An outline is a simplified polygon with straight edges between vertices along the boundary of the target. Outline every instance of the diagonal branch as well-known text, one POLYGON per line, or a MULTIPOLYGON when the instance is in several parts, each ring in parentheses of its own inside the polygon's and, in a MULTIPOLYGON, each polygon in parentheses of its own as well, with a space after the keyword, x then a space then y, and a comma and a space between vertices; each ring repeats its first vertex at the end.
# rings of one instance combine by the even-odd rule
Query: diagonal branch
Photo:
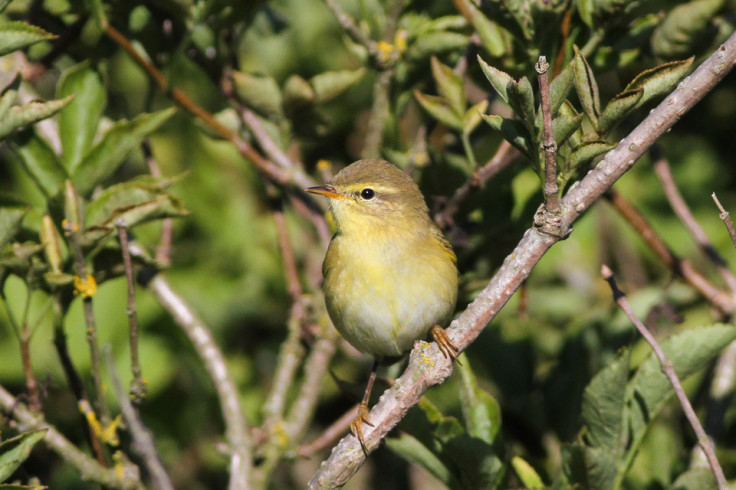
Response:
MULTIPOLYGON (((625 138, 561 200, 562 214, 562 230, 570 229, 571 225, 624 174, 628 171, 645 151, 681 117, 711 90, 736 64, 736 32, 724 44, 686 79, 625 138)), ((448 331, 453 343, 463 351, 477 337, 509 299, 541 258, 560 238, 531 227, 524 235, 522 239, 486 287, 459 317, 453 321, 448 331)), ((429 387, 442 382, 451 374, 452 367, 435 345, 429 347, 423 342, 412 351, 408 367, 391 389, 385 392, 369 416, 374 426, 364 433, 366 446, 373 450, 384 436, 396 426, 408 409, 419 401, 422 395, 429 387), (434 362, 432 367, 419 360, 422 353, 429 355, 434 362)), ((361 467, 365 457, 356 438, 349 434, 340 441, 309 483, 309 488, 329 488, 342 485, 361 467)))

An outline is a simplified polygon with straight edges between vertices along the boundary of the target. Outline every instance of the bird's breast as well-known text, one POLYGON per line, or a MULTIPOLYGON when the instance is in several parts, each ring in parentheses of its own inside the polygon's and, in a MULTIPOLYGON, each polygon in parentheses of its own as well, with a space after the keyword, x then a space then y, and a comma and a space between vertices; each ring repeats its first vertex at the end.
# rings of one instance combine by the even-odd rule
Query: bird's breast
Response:
POLYGON ((360 351, 379 357, 397 357, 410 349, 414 341, 424 337, 432 325, 446 323, 454 309, 457 292, 457 270, 448 253, 431 238, 418 239, 412 235, 393 234, 391 238, 378 234, 372 237, 335 236, 329 247, 324 268, 325 279, 324 288, 328 311, 333 322, 342 335, 360 351))

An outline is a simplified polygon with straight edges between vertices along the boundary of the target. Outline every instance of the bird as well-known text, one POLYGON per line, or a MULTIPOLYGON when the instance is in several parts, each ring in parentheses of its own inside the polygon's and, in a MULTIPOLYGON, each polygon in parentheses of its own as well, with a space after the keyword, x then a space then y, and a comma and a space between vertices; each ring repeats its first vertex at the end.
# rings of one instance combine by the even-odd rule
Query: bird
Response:
POLYGON ((382 159, 363 159, 346 166, 326 185, 305 188, 306 192, 328 197, 328 209, 336 230, 329 244, 323 263, 323 288, 328 315, 339 333, 358 350, 373 357, 374 361, 363 398, 350 428, 367 455, 362 424, 372 425, 369 418, 369 400, 379 364, 395 362, 411 349, 415 341, 424 338, 429 331, 445 357, 457 361, 458 350, 442 327, 451 318, 456 305, 458 286, 457 258, 451 245, 430 217, 426 202, 417 184, 404 171, 382 159))

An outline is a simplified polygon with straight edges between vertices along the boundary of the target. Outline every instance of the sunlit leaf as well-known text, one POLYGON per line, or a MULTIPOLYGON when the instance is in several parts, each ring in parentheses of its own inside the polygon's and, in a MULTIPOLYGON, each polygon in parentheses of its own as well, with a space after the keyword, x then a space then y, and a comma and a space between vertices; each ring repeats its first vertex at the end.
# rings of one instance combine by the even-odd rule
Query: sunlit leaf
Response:
POLYGON ((714 15, 723 7, 724 0, 696 0, 675 6, 669 10, 664 18, 652 34, 651 43, 652 50, 655 55, 663 59, 675 59, 690 55, 700 48, 704 47, 716 32, 709 27, 713 24, 714 15))
POLYGON ((463 116, 456 113, 445 98, 424 94, 416 90, 414 94, 417 100, 424 109, 433 117, 444 124, 454 129, 462 130, 463 126, 463 116))
POLYGON ((280 88, 276 82, 272 77, 262 74, 254 74, 237 71, 233 71, 232 75, 236 96, 255 111, 267 116, 277 115, 282 115, 282 97, 280 88))
POLYGON ((505 102, 509 103, 508 88, 514 81, 513 77, 506 73, 488 64, 478 56, 478 61, 484 74, 493 87, 505 102))
POLYGON ((532 489, 541 489, 546 487, 540 476, 529 463, 519 456, 515 456, 512 460, 511 463, 515 471, 525 488, 532 489))
POLYGON ((87 153, 75 172, 72 176, 72 180, 80 193, 85 194, 107 177, 112 174, 125 159, 130 151, 139 146, 146 137, 157 129, 175 113, 175 107, 154 113, 142 114, 130 121, 122 121, 117 123, 108 130, 97 144, 87 153))
POLYGON ((39 27, 33 26, 21 21, 0 22, 0 56, 3 56, 14 51, 27 47, 42 41, 54 39, 56 36, 39 27))
POLYGON ((500 428, 501 420, 501 412, 497 401, 488 393, 478 387, 475 375, 471 369, 467 356, 463 356, 462 364, 458 364, 458 369, 461 375, 462 384, 461 397, 461 407, 468 434, 492 445, 500 428))
POLYGON ((20 229, 22 221, 28 209, 27 208, 3 206, 4 207, 0 207, 0 249, 8 243, 15 237, 20 229))
POLYGON ((354 70, 346 70, 325 72, 315 76, 310 79, 311 86, 313 87, 317 103, 325 103, 337 97, 342 94, 362 79, 366 72, 365 68, 354 70))
POLYGON ((482 116, 486 111, 488 107, 488 101, 484 99, 480 102, 469 108, 466 112, 463 121, 463 134, 471 134, 482 120, 482 116))
POLYGON ((72 176, 90 148, 97 132, 99 121, 106 104, 106 92, 100 76, 97 71, 89 67, 89 62, 83 62, 67 69, 62 73, 57 88, 57 97, 68 97, 73 96, 74 100, 62 111, 59 117, 59 132, 62 149, 62 158, 66 171, 72 176))
POLYGON ((557 145, 560 145, 568 140, 568 138, 581 126, 583 119, 583 114, 569 115, 564 114, 559 116, 552 121, 553 135, 555 141, 557 145))
POLYGON ((602 447, 615 455, 619 452, 622 442, 622 434, 624 423, 625 393, 629 375, 630 351, 628 349, 615 360, 599 371, 586 388, 583 396, 582 411, 583 420, 587 429, 586 440, 591 446, 602 447))
POLYGON ((616 145, 602 140, 597 140, 583 143, 574 150, 569 159, 569 167, 573 169, 577 168, 583 164, 588 162, 597 156, 605 153, 616 147, 616 145))
POLYGON ((440 95, 449 102, 449 106, 456 115, 461 115, 465 113, 465 106, 466 108, 464 82, 461 76, 454 73, 451 68, 439 62, 436 57, 431 57, 431 67, 434 80, 440 95))
POLYGON ((452 475, 448 469, 437 456, 417 439, 407 433, 403 433, 398 437, 388 437, 386 440, 387 447, 409 461, 423 468, 445 485, 450 486, 452 482, 452 475))
POLYGON ((37 443, 43 438, 47 431, 46 429, 35 431, 25 432, 15 437, 6 440, 0 443, 0 481, 4 481, 11 476, 18 467, 27 459, 36 443, 37 443))
POLYGON ((637 108, 641 106, 646 102, 657 96, 668 93, 674 86, 688 71, 694 59, 693 57, 686 60, 670 62, 647 70, 641 73, 630 82, 623 92, 629 92, 640 88, 644 91, 643 95, 637 104, 637 108))
POLYGON ((17 129, 28 126, 36 122, 47 118, 58 112, 75 97, 73 95, 62 99, 47 101, 34 101, 22 106, 12 106, 0 120, 0 139, 4 138, 17 129))
POLYGON ((28 130, 15 135, 11 139, 11 146, 19 158, 20 162, 44 195, 48 197, 57 195, 61 189, 61 185, 67 176, 55 153, 46 140, 37 135, 33 130, 28 130))

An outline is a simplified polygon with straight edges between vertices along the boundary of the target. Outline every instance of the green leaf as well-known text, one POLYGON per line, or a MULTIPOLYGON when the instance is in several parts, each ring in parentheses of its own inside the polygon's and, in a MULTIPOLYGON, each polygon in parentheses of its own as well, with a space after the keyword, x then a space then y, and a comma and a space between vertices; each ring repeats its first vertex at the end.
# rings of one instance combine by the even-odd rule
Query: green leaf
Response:
POLYGON ((522 77, 518 82, 514 81, 507 88, 509 99, 509 103, 516 112, 527 125, 527 127, 530 131, 535 127, 536 115, 534 99, 534 92, 530 82, 526 77, 522 77))
POLYGON ((316 99, 316 95, 311 85, 301 77, 297 75, 291 75, 286 81, 283 88, 284 107, 292 111, 296 109, 310 105, 314 103, 316 99))
POLYGON ((610 131, 638 106, 644 94, 644 88, 638 88, 633 90, 626 90, 616 95, 606 106, 599 119, 599 126, 598 130, 602 136, 610 131))
POLYGON ((3 90, 0 99, 0 120, 1 122, 10 108, 14 103, 17 97, 18 91, 22 78, 20 74, 16 74, 13 79, 3 90))
POLYGON ((58 161, 57 156, 46 140, 37 135, 33 130, 28 130, 15 135, 11 141, 11 146, 18 156, 23 167, 46 197, 56 196, 60 191, 62 182, 67 178, 66 173, 58 161))
POLYGON ((552 120, 553 134, 554 140, 558 146, 566 142, 569 137, 581 126, 583 118, 582 114, 571 115, 563 114, 552 120))
POLYGON ((455 74, 451 68, 439 62, 436 57, 431 57, 431 64, 432 73, 440 95, 449 102, 449 106, 457 116, 464 115, 466 106, 464 81, 461 76, 455 74))
MULTIPOLYGON (((631 442, 628 454, 635 454, 649 425, 672 395, 674 391, 669 381, 662 372, 656 355, 652 354, 641 365, 628 386, 626 400, 629 410, 631 442)), ((727 345, 736 338, 736 327, 732 325, 713 325, 683 331, 668 338, 661 345, 666 357, 671 360, 678 378, 682 381, 701 368, 727 345)))
POLYGON ((17 129, 28 126, 38 121, 48 118, 66 106, 74 97, 73 95, 62 99, 42 102, 38 101, 34 101, 22 106, 15 106, 9 109, 5 115, 0 120, 0 139, 4 138, 17 129))
POLYGON ((28 457, 35 444, 43 438, 47 431, 46 429, 36 431, 26 432, 0 443, 0 481, 6 480, 28 457))
POLYGON ((560 72, 551 82, 549 86, 550 104, 550 109, 553 116, 556 114, 563 103, 567 98, 569 93, 574 86, 575 78, 575 70, 571 62, 567 67, 560 72))
POLYGON ((679 476, 671 486, 671 490, 718 490, 718 485, 712 471, 708 468, 692 468, 679 476))
POLYGON ((460 373, 462 382, 461 387, 461 405, 463 416, 468 434, 492 445, 500 428, 501 420, 500 408, 496 400, 488 393, 478 387, 476 378, 471 369, 469 361, 465 355, 461 358, 462 364, 458 364, 458 369, 460 373))
POLYGON ((482 120, 482 116, 486 111, 488 107, 488 101, 484 99, 467 110, 463 119, 463 134, 471 134, 482 120))
POLYGON ((62 74, 57 87, 57 97, 64 97, 75 96, 74 100, 59 114, 59 128, 64 166, 69 175, 73 175, 85 155, 89 151, 96 134, 100 118, 106 103, 106 94, 104 85, 98 73, 90 67, 88 62, 84 62, 66 69, 62 74))
POLYGON ((505 472, 505 468, 501 459, 495 454, 493 446, 479 439, 464 434, 451 439, 446 443, 443 455, 445 459, 452 462, 451 468, 456 468, 455 473, 460 485, 452 488, 473 489, 487 489, 498 488, 505 472))
POLYGON ((311 78, 310 83, 313 88, 317 103, 325 103, 337 97, 342 94, 362 79, 366 71, 365 67, 355 70, 332 71, 322 73, 311 78))
POLYGON ((0 250, 15 237, 20 229, 24 217, 28 209, 24 207, 14 207, 4 206, 0 208, 0 250))
POLYGON ((478 56, 478 61, 484 74, 493 87, 505 102, 509 102, 508 88, 514 81, 513 77, 506 73, 488 64, 478 56))
POLYGON ((423 60, 432 55, 461 49, 467 46, 469 39, 465 34, 445 31, 432 31, 418 36, 413 43, 411 43, 405 53, 405 58, 411 61, 423 60))
POLYGON ((263 115, 268 116, 280 116, 283 114, 282 107, 282 96, 281 91, 276 81, 270 76, 263 74, 254 74, 237 71, 233 71, 232 74, 235 92, 238 98, 251 108, 263 115))
POLYGON ((646 102, 658 96, 669 92, 674 86, 688 71, 695 57, 685 60, 666 63, 645 71, 641 73, 630 82, 623 92, 627 92, 643 88, 644 94, 638 102, 636 107, 640 107, 646 102))
POLYGON ((663 59, 675 59, 690 55, 708 45, 714 34, 712 27, 716 13, 724 6, 724 0, 696 0, 676 6, 670 10, 654 31, 651 38, 652 53, 663 59))
POLYGON ((179 217, 188 214, 182 202, 174 196, 168 193, 165 189, 170 181, 159 181, 149 178, 145 178, 111 186, 106 189, 94 200, 86 206, 86 219, 87 227, 82 237, 82 241, 85 246, 90 246, 103 239, 113 232, 117 221, 122 220, 128 228, 152 220, 170 217, 179 217))
POLYGON ((596 80, 592 71, 579 49, 574 46, 575 56, 573 61, 574 65, 576 88, 579 97, 584 111, 596 129, 598 125, 598 117, 600 109, 599 92, 596 80))
POLYGON ((616 145, 603 140, 596 140, 594 141, 584 142, 574 150, 569 159, 569 166, 571 169, 575 169, 588 162, 597 156, 607 152, 616 147, 616 145))
POLYGON ((498 24, 487 17, 468 0, 462 0, 465 7, 470 16, 471 21, 480 40, 482 45, 492 57, 499 58, 506 54, 509 48, 508 33, 498 24))
POLYGON ((521 457, 516 456, 512 459, 511 463, 515 471, 525 488, 530 489, 541 489, 546 488, 541 478, 531 465, 521 457))
POLYGON ((416 438, 403 432, 399 437, 390 437, 386 438, 386 443, 387 447, 407 460, 424 468, 431 474, 446 486, 450 486, 452 482, 452 475, 446 466, 438 457, 416 438))
POLYGON ((3 56, 14 51, 24 48, 39 42, 56 38, 56 36, 38 27, 19 21, 8 22, 0 23, 0 56, 3 56))
POLYGON ((630 350, 626 349, 623 353, 607 366, 596 374, 584 391, 582 406, 582 417, 587 429, 586 442, 591 446, 604 448, 615 455, 619 453, 621 444, 623 444, 622 436, 624 421, 625 397, 626 387, 629 375, 630 350))
POLYGON ((594 0, 578 0, 576 3, 578 10, 579 15, 586 25, 592 28, 593 24, 593 16, 594 0))
POLYGON ((588 447, 580 444, 562 445, 563 470, 568 480, 572 484, 572 488, 577 488, 594 490, 611 488, 617 474, 617 461, 605 448, 595 447, 588 447))
POLYGON ((131 121, 122 121, 118 122, 108 130, 99 142, 87 153, 72 177, 73 182, 80 193, 85 194, 114 172, 125 159, 129 152, 140 145, 145 138, 156 130, 176 112, 175 107, 156 112, 141 114, 131 121))
POLYGON ((433 117, 444 124, 454 129, 462 131, 463 127, 463 115, 458 115, 453 109, 447 99, 440 97, 423 94, 415 90, 414 94, 417 100, 424 109, 433 117))
POLYGON ((482 115, 485 122, 497 131, 499 131, 504 138, 531 160, 536 162, 536 158, 531 157, 537 152, 533 148, 533 143, 528 131, 524 125, 518 121, 501 117, 497 115, 486 115, 482 115))

